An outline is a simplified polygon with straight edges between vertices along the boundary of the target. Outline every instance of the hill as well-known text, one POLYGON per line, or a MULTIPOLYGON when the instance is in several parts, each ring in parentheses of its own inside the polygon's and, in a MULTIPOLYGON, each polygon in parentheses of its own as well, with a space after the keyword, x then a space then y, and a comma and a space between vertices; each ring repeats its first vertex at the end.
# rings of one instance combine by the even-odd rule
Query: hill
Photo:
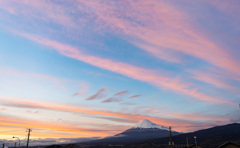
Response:
MULTIPOLYGON (((194 140, 194 136, 196 136, 197 143, 202 146, 206 148, 208 147, 211 148, 217 147, 222 144, 230 141, 239 145, 240 145, 240 124, 238 123, 232 123, 234 124, 230 124, 222 126, 217 126, 212 128, 206 129, 201 130, 189 133, 182 134, 175 136, 173 136, 173 140, 175 144, 175 145, 182 146, 186 145, 186 138, 188 138, 188 141, 190 145, 195 143, 194 140)), ((149 140, 131 144, 126 147, 166 147, 169 141, 169 136, 168 138, 164 138, 149 140)))

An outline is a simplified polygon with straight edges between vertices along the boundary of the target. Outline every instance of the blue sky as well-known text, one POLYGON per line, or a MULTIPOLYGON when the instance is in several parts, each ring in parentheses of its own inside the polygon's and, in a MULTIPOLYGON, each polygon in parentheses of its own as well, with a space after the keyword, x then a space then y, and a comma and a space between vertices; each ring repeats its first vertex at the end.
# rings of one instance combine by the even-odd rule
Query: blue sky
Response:
POLYGON ((239 48, 240 30, 240 11, 240 4, 238 0, 222 1, 140 1, 111 1, 105 0, 88 2, 80 0, 74 1, 25 1, 10 0, 0 2, 0 114, 0 120, 1 138, 8 139, 15 135, 25 139, 25 128, 32 128, 35 133, 33 138, 53 138, 102 137, 113 135, 130 127, 140 120, 147 119, 164 126, 171 126, 177 131, 186 132, 218 125, 239 122, 239 106, 240 72, 239 68, 240 58, 239 48))

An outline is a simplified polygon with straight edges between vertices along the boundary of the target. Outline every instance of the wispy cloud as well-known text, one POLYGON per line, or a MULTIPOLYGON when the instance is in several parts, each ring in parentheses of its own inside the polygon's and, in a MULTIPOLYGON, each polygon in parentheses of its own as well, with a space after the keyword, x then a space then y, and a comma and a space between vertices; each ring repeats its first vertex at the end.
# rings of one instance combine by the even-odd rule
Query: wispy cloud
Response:
MULTIPOLYGON (((73 133, 77 133, 82 134, 83 137, 85 134, 85 137, 91 135, 98 134, 99 136, 104 134, 105 136, 109 134, 106 134, 106 130, 97 129, 89 128, 81 128, 74 125, 64 125, 56 122, 52 122, 36 120, 26 119, 27 118, 12 117, 0 115, 1 119, 0 120, 0 124, 1 126, 14 127, 23 128, 27 127, 37 129, 43 129, 57 131, 68 132, 73 133)), ((40 134, 37 136, 41 136, 40 134)), ((46 136, 46 134, 43 135, 46 136)), ((63 136, 61 135, 60 135, 58 136, 63 136)), ((1 132, 5 132, 3 131, 2 131, 1 132)), ((4 133, 0 133, 2 134, 4 133)), ((11 132, 10 134, 12 134, 11 132)))
POLYGON ((89 91, 89 87, 88 84, 84 83, 82 83, 80 87, 80 88, 79 92, 77 92, 71 95, 74 97, 77 96, 80 96, 88 92, 89 91))
POLYGON ((119 9, 114 5, 117 3, 104 3, 97 1, 90 2, 81 0, 81 3, 85 4, 89 8, 95 13, 91 15, 97 16, 98 24, 108 31, 110 27, 112 32, 115 32, 130 36, 134 38, 132 42, 134 44, 156 57, 170 62, 183 63, 184 56, 180 54, 180 53, 201 59, 213 65, 226 71, 233 76, 237 76, 238 80, 240 76, 240 70, 236 67, 238 67, 239 60, 235 58, 220 46, 201 33, 201 31, 195 23, 191 21, 192 16, 188 13, 166 1, 159 1, 155 0, 149 1, 140 1, 134 2, 130 1, 118 2, 118 5, 124 6, 127 9, 119 9))
POLYGON ((129 106, 136 105, 136 103, 128 102, 123 102, 119 104, 122 105, 129 106))
POLYGON ((96 93, 93 95, 85 99, 86 100, 90 100, 99 99, 103 98, 103 92, 104 92, 108 89, 104 88, 102 88, 98 90, 97 93, 96 93))
MULTIPOLYGON (((134 87, 134 92, 139 87, 143 87, 138 91, 145 90, 147 101, 155 101, 151 96, 152 86, 160 89, 153 94, 164 92, 165 99, 160 100, 169 104, 168 100, 181 98, 180 102, 184 102, 190 108, 187 113, 179 113, 179 108, 174 112, 143 106, 137 110, 132 109, 140 106, 143 100, 133 99, 141 96, 141 92, 130 94, 129 85, 125 88, 121 85, 113 86, 113 90, 123 90, 109 96, 105 96, 106 90, 101 86, 92 92, 86 84, 74 89, 77 83, 78 87, 81 82, 74 82, 69 85, 64 78, 56 77, 52 75, 23 72, 0 68, 0 75, 6 76, 9 80, 5 80, 1 77, 6 83, 0 85, 4 94, 19 95, 19 85, 30 83, 21 88, 25 93, 21 93, 24 97, 36 96, 47 99, 55 99, 59 96, 71 95, 75 97, 82 97, 87 101, 101 99, 95 108, 79 107, 85 103, 91 103, 83 100, 73 100, 80 102, 76 106, 52 102, 38 102, 22 100, 17 98, 12 100, 7 98, 0 101, 0 110, 4 113, 13 114, 18 111, 22 111, 27 116, 34 113, 35 109, 39 110, 39 114, 43 112, 60 112, 60 114, 81 115, 92 117, 102 117, 95 120, 117 121, 127 123, 130 119, 134 122, 146 118, 163 125, 198 125, 209 126, 204 121, 212 120, 223 123, 229 118, 208 114, 195 113, 196 108, 191 105, 212 106, 218 104, 231 108, 238 98, 233 99, 229 97, 235 95, 239 92, 240 71, 239 66, 240 60, 239 43, 240 21, 240 6, 238 1, 220 2, 216 0, 192 1, 186 6, 179 2, 161 1, 157 0, 143 1, 139 0, 131 1, 78 0, 74 1, 52 1, 10 0, 0 2, 0 26, 4 40, 12 39, 16 42, 20 41, 24 46, 32 48, 30 53, 43 53, 55 60, 71 58, 63 62, 70 64, 84 64, 84 74, 88 75, 91 68, 96 70, 86 77, 97 76, 110 81, 117 77, 132 83, 132 87, 142 82, 140 86, 134 87), (111 102, 117 102, 108 105, 115 111, 100 108, 111 102), (9 32, 25 38, 30 41, 23 40, 8 34, 9 32), (33 85, 51 93, 41 93, 33 85), (29 46, 31 41, 44 46, 29 46), (15 81, 9 77, 8 74, 14 75, 15 81), (5 84, 9 86, 9 81, 13 87, 6 87, 5 84), (56 86, 66 91, 59 91, 56 86), (131 54, 139 58, 132 58, 131 54), (33 79, 41 83, 34 83, 33 79), (125 98, 130 102, 123 102, 125 98), (48 49, 53 52, 41 50, 48 49), (48 89, 53 86, 54 90, 48 89), (129 46, 134 47, 129 50, 129 46), (178 94, 182 96, 175 97, 178 94)), ((66 124, 55 126, 49 122, 36 121, 26 119, 19 115, 18 122, 11 118, 3 117, 0 121, 0 129, 29 126, 33 128, 39 127, 48 130, 57 131, 61 128, 65 129, 65 134, 81 134, 80 130, 87 135, 100 134, 101 129, 93 128, 96 132, 88 133, 90 129, 80 128, 76 124, 69 128, 66 124), (39 125, 31 126, 31 122, 39 125), (74 130, 79 132, 70 132, 74 130)), ((26 54, 16 54, 19 50, 13 46, 9 47, 6 41, 9 50, 4 51, 4 60, 10 65, 17 65, 18 69, 23 68, 27 69, 31 67, 20 65, 24 62, 45 64, 39 59, 29 58, 29 61, 25 61, 26 54)), ((64 67, 58 61, 53 64, 44 66, 44 71, 53 74, 70 77, 77 74, 66 75, 73 67, 64 67), (67 70, 62 73, 62 69, 67 70)), ((106 83, 108 88, 112 88, 110 83, 106 83)), ((41 67, 37 70, 42 71, 41 67)), ((63 132, 59 135, 64 136, 63 132)))
POLYGON ((49 82, 56 85, 59 88, 64 89, 66 88, 65 83, 73 80, 61 77, 58 77, 50 75, 43 74, 20 70, 15 68, 7 67, 9 68, 4 67, 0 67, 0 70, 1 74, 5 74, 13 76, 18 76, 22 78, 23 79, 36 78, 42 81, 48 82, 49 84, 49 82))
MULTIPOLYGON (((125 123, 134 123, 139 122, 137 120, 133 119, 122 118, 110 117, 104 117, 100 116, 102 117, 93 117, 96 118, 112 121, 116 122, 120 123, 118 122, 125 123)), ((113 124, 112 126, 114 126, 113 124)))
MULTIPOLYGON (((211 119, 215 121, 226 121, 229 119, 227 118, 207 115, 195 114, 187 114, 185 117, 185 114, 182 114, 165 111, 161 111, 161 112, 164 116, 169 116, 167 117, 153 116, 147 115, 143 115, 135 113, 131 113, 115 112, 105 110, 91 110, 87 109, 79 108, 65 104, 53 103, 41 103, 33 102, 18 100, 19 101, 8 99, 9 100, 3 99, 2 98, 0 104, 2 104, 9 107, 28 108, 48 110, 51 110, 63 112, 82 113, 86 113, 90 115, 99 115, 107 117, 112 117, 116 118, 129 119, 136 121, 136 122, 143 119, 148 119, 161 125, 167 126, 172 125, 178 125, 180 124, 184 126, 188 125, 189 127, 190 125, 203 124, 200 122, 192 121, 189 119, 202 120, 204 121, 207 120, 209 121, 211 119)), ((145 107, 140 110, 144 110, 152 114, 152 112, 156 113, 160 113, 160 112, 155 110, 156 109, 148 108, 145 107)), ((6 118, 2 118, 1 120, 5 120, 6 121, 11 120, 6 118)), ((183 128, 179 127, 175 128, 183 131, 183 128)), ((36 128, 39 126, 36 121, 36 128)), ((5 126, 9 125, 8 123, 4 123, 5 126)), ((31 123, 31 121, 28 122, 31 123)), ((56 125, 55 128, 57 128, 56 125)), ((22 120, 17 120, 20 121, 22 120)))
POLYGON ((124 95, 128 94, 129 91, 127 90, 123 91, 121 91, 114 94, 114 96, 124 95))
POLYGON ((102 101, 101 102, 101 103, 105 103, 116 102, 121 102, 122 101, 121 98, 113 97, 111 97, 102 101))
POLYGON ((209 96, 201 92, 197 92, 192 86, 193 84, 179 81, 181 80, 172 79, 171 77, 167 77, 159 74, 155 71, 153 70, 145 69, 125 63, 102 58, 81 53, 77 48, 70 45, 64 44, 62 43, 37 36, 24 33, 17 33, 16 31, 16 34, 20 35, 30 40, 32 40, 44 45, 51 47, 55 50, 59 52, 61 54, 70 58, 76 59, 82 61, 100 68, 121 74, 137 80, 139 80, 164 89, 169 89, 176 92, 192 96, 193 97, 200 100, 210 102, 214 102, 231 104, 233 102, 218 99, 214 97, 209 96))
POLYGON ((193 78, 200 81, 214 85, 215 87, 220 88, 226 89, 232 91, 236 91, 240 89, 240 88, 239 88, 233 84, 231 84, 226 80, 229 80, 229 78, 222 76, 224 75, 218 74, 217 74, 213 71, 206 71, 206 69, 203 73, 203 71, 190 71, 192 72, 189 72, 193 74, 193 78))
MULTIPOLYGON (((75 6, 80 10, 85 12, 90 16, 96 19, 97 24, 106 31, 110 30, 116 32, 129 36, 133 38, 130 42, 140 47, 154 56, 170 62, 182 63, 182 54, 201 59, 215 66, 223 69, 231 75, 239 78, 240 71, 238 70, 237 65, 238 61, 216 44, 201 34, 199 32, 188 20, 191 18, 188 14, 167 2, 161 2, 157 1, 145 2, 140 1, 134 2, 117 2, 105 3, 97 1, 88 2, 79 0, 77 1, 75 6), (126 10, 118 9, 115 5, 116 3, 127 8, 126 10), (129 10, 140 10, 135 12, 129 10), (87 11, 92 9, 91 13, 87 11), (137 12, 141 12, 140 16, 137 12), (119 13, 123 15, 118 16, 119 13)), ((188 82, 184 82, 183 80, 173 80, 169 77, 158 74, 154 71, 138 67, 128 64, 85 54, 78 48, 65 44, 38 36, 25 33, 16 33, 29 39, 50 47, 57 51, 61 54, 87 63, 98 67, 107 70, 121 74, 137 80, 143 81, 160 88, 167 89, 180 93, 188 95, 203 101, 214 102, 231 103, 228 101, 224 101, 213 96, 208 95, 202 92, 197 92, 197 86, 188 82), (118 65, 118 67, 111 66, 113 65, 118 65), (161 81, 155 81, 152 79, 159 80, 161 81)), ((61 24, 61 20, 68 20, 73 21, 72 17, 67 13, 69 9, 67 8, 59 13, 51 12, 48 13, 57 15, 53 21, 61 24), (58 14, 63 14, 61 15, 68 19, 62 19, 58 14)), ((42 10, 46 4, 41 4, 37 5, 24 2, 21 7, 13 7, 14 11, 22 11, 21 8, 30 7, 37 7, 37 11, 42 10)), ((10 3, 6 2, 2 3, 7 7, 11 6, 10 3)), ((40 19, 37 12, 33 17, 40 19)), ((52 3, 50 8, 53 6, 58 5, 57 3, 52 3)), ((24 16, 27 13, 19 13, 24 16)), ((48 9, 46 10, 50 11, 53 9, 48 9)), ((19 2, 14 1, 14 4, 19 2)), ((63 21, 65 25, 68 24, 63 21)))
POLYGON ((53 2, 39 1, 34 2, 27 0, 20 2, 16 0, 13 0, 9 1, 1 1, 0 4, 0 8, 16 16, 25 16, 29 15, 28 16, 23 18, 29 21, 38 20, 40 20, 44 22, 53 22, 59 25, 61 25, 67 27, 75 27, 77 26, 75 22, 74 21, 72 16, 67 13, 69 13, 71 9, 69 8, 64 7, 53 2), (53 8, 57 9, 53 11, 53 8))
POLYGON ((122 99, 123 96, 128 94, 130 92, 127 90, 123 91, 121 91, 116 93, 111 97, 100 102, 103 103, 117 102, 121 102, 123 98, 122 99))
POLYGON ((134 95, 129 97, 129 98, 133 99, 134 98, 142 96, 140 95, 134 95))

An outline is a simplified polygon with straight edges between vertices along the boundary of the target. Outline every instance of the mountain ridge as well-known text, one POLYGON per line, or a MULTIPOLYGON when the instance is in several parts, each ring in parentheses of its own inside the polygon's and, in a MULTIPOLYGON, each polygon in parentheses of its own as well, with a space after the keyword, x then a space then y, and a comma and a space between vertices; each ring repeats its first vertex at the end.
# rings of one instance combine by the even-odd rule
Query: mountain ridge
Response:
MULTIPOLYGON (((227 125, 217 126, 192 132, 180 134, 180 135, 173 136, 172 138, 175 144, 179 144, 182 145, 186 144, 186 138, 188 138, 188 142, 191 144, 195 144, 194 137, 195 136, 198 138, 196 139, 198 144, 205 147, 214 148, 227 142, 232 142, 236 144, 240 145, 240 124, 238 123, 232 123, 227 125)), ((130 146, 131 148, 136 147, 140 147, 143 145, 147 147, 152 147, 152 145, 164 145, 168 144, 169 140, 169 137, 165 137, 163 138, 157 138, 155 139, 138 142, 133 143, 127 146, 126 147, 130 146)))
MULTIPOLYGON (((227 142, 231 142, 240 145, 240 124, 238 123, 232 123, 226 125, 218 126, 187 133, 182 133, 178 135, 173 136, 172 139, 176 146, 179 145, 183 146, 184 144, 186 147, 186 137, 187 137, 190 145, 195 143, 194 138, 195 135, 197 138, 197 143, 202 146, 206 148, 216 148, 221 145, 227 142)), ((169 140, 169 136, 160 138, 144 139, 133 140, 131 139, 125 142, 126 138, 122 138, 122 136, 118 134, 114 136, 117 139, 107 139, 98 141, 98 140, 77 144, 81 147, 88 148, 88 147, 95 148, 112 147, 110 146, 118 147, 135 148, 142 147, 146 148, 157 147, 161 147, 163 148, 168 147, 169 140)), ((127 131, 127 130, 123 132, 119 134, 121 134, 127 131)), ((169 135, 169 131, 167 131, 168 133, 169 135)), ((132 128, 128 129, 129 130, 132 128)))
MULTIPOLYGON (((139 141, 152 139, 157 138, 168 137, 169 135, 169 129, 166 127, 158 125, 146 119, 139 121, 137 124, 130 128, 124 131, 113 136, 112 136, 97 140, 93 141, 96 143, 103 144, 109 143, 114 144, 130 143, 139 141)), ((172 135, 177 135, 181 133, 175 132, 177 131, 172 131, 172 135)))

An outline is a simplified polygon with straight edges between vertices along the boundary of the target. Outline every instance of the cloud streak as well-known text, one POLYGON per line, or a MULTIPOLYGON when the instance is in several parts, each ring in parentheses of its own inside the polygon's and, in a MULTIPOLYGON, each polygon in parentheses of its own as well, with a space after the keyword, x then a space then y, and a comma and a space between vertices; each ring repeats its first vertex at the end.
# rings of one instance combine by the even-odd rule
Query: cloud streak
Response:
POLYGON ((134 95, 132 96, 128 97, 132 99, 135 98, 142 96, 140 95, 134 95))
POLYGON ((72 97, 79 96, 83 95, 83 94, 88 92, 89 88, 89 86, 87 84, 83 83, 82 82, 80 90, 78 90, 80 91, 73 94, 72 93, 72 97))
POLYGON ((121 102, 121 98, 111 97, 102 101, 101 102, 101 103, 105 103, 116 102, 121 102))
POLYGON ((93 95, 85 99, 85 100, 89 101, 90 100, 101 99, 103 96, 103 92, 104 92, 108 89, 104 88, 102 88, 98 90, 97 93, 96 93, 93 95))
MULTIPOLYGON (((3 99, 1 99, 1 104, 8 107, 26 108, 39 109, 47 110, 51 110, 70 113, 86 113, 90 115, 99 115, 104 116, 108 118, 110 117, 126 119, 137 122, 140 120, 144 119, 148 119, 161 125, 168 126, 170 125, 175 126, 180 124, 184 126, 187 126, 199 124, 202 122, 191 121, 191 119, 198 120, 202 120, 202 121, 211 119, 215 121, 228 121, 228 119, 226 118, 215 116, 204 115, 198 114, 182 114, 165 111, 161 113, 165 115, 163 116, 169 116, 167 117, 151 116, 147 115, 143 115, 130 113, 116 112, 100 110, 92 110, 80 108, 64 104, 54 103, 39 103, 26 101, 18 100, 19 101, 8 99, 9 100, 3 99)), ((14 126, 16 120, 13 120, 13 118, 2 118, 1 121, 3 121, 1 125, 10 126, 14 126), (11 121, 10 125, 8 122, 11 121)), ((175 129, 182 130, 187 130, 180 127, 179 127, 175 129)), ((152 113, 152 109, 147 109, 148 112, 152 113)), ((36 121, 36 125, 32 125, 37 127, 39 126, 36 121)), ((21 128, 25 123, 25 122, 21 124, 21 128)), ((60 130, 59 129, 55 126, 56 130, 60 130)), ((32 121, 27 122, 30 124, 31 122, 32 121)), ((22 120, 17 120, 20 121, 22 120)), ((122 120, 117 120, 120 121, 122 120)), ((17 122, 16 125, 17 127, 17 122)), ((80 130, 79 128, 78 131, 80 130)))
POLYGON ((122 100, 122 98, 123 96, 128 94, 130 92, 127 90, 123 91, 121 91, 116 93, 111 97, 100 102, 103 103, 117 102, 121 102, 122 100))
MULTIPOLYGON (((207 126, 212 122, 229 123, 229 117, 220 117, 222 107, 228 111, 233 110, 238 98, 240 75, 239 62, 239 48, 240 19, 238 15, 240 11, 239 1, 220 3, 216 0, 210 1, 190 1, 187 6, 179 2, 153 0, 147 1, 136 0, 132 1, 79 0, 71 1, 48 1, 44 0, 36 2, 29 0, 9 0, 0 2, 0 22, 1 34, 4 39, 3 49, 9 49, 2 51, 5 67, 10 65, 32 71, 43 71, 51 75, 21 72, 0 68, 0 80, 4 81, 0 86, 3 94, 11 96, 28 97, 36 96, 50 100, 59 99, 67 104, 53 102, 38 102, 15 99, 11 100, 6 99, 0 102, 0 109, 3 115, 19 115, 19 120, 24 120, 23 116, 34 118, 54 113, 63 125, 58 127, 66 129, 66 131, 59 131, 47 122, 41 121, 39 126, 46 130, 55 131, 75 136, 80 133, 71 130, 85 131, 86 135, 90 128, 78 128, 81 124, 93 127, 94 132, 87 134, 91 135, 98 131, 100 126, 93 123, 86 124, 82 123, 77 125, 78 119, 88 119, 96 121, 108 120, 117 126, 117 122, 130 125, 144 118, 150 119, 154 122, 167 126, 176 126, 180 124, 184 126, 200 125, 207 126), (91 78, 90 83, 94 80, 96 75, 98 79, 94 91, 83 85, 79 86, 80 82, 74 80, 84 78, 84 82, 91 78), (46 64, 41 58, 31 58, 37 53, 44 54, 50 60, 54 60, 54 63, 46 64), (160 101, 159 109, 166 106, 167 110, 163 110, 146 107, 144 100, 150 104, 160 101), (104 87, 122 91, 113 92, 109 97, 104 87), (211 112, 195 113, 206 109, 202 107, 215 108, 211 112), (24 45, 18 47, 9 45, 9 40, 24 45), (57 77, 51 76, 52 74, 75 79, 70 81, 57 77), (70 123, 74 123, 74 129, 69 128, 70 124, 65 123, 64 114, 70 123), (65 100, 68 95, 84 99, 65 100), (141 92, 135 91, 144 91, 144 97, 140 99, 133 99, 141 96, 141 92), (80 104, 69 104, 65 101, 73 101, 80 104), (97 105, 90 108, 83 105, 86 104, 97 105), (112 84, 115 80, 122 84, 118 85, 112 84), (15 54, 21 51, 17 48, 22 48, 23 54, 15 54), (181 105, 176 103, 172 106, 171 102, 179 101, 181 105), (84 71, 79 78, 79 71, 84 71), (38 113, 33 115, 37 108, 38 113), (65 68, 65 64, 71 66, 65 68), (136 94, 130 94, 133 90, 136 94), (34 46, 36 42, 39 46, 34 46), (163 98, 159 98, 160 93, 163 98), (25 65, 27 61, 29 66, 25 65), (98 86, 103 84, 107 86, 98 86)), ((2 120, 0 128, 31 126, 30 122, 37 124, 33 119, 28 123, 16 123, 13 119, 2 120)), ((106 135, 115 132, 106 131, 106 135)))
MULTIPOLYGON (((8 117, 0 115, 1 119, 0 120, 0 126, 11 127, 26 128, 24 127, 39 129, 43 129, 57 131, 67 132, 74 133, 78 133, 83 135, 88 136, 96 134, 100 136, 101 135, 106 136, 109 134, 106 134, 106 130, 95 129, 91 128, 81 128, 74 125, 66 125, 60 124, 56 122, 52 122, 35 120, 28 119, 24 118, 12 117, 8 117)), ((11 133, 10 133, 11 135, 13 134, 11 133)), ((47 134, 43 135, 46 136, 46 135, 47 134)), ((4 134, 6 133, 1 133, 4 134)), ((38 136, 40 136, 39 134, 38 136)))
POLYGON ((125 91, 121 91, 114 94, 114 96, 117 96, 124 95, 128 94, 128 91, 126 89, 125 91))
POLYGON ((232 91, 236 91, 240 89, 238 87, 233 85, 234 84, 230 84, 227 80, 228 79, 230 79, 222 76, 222 75, 214 73, 213 71, 207 72, 206 70, 205 72, 199 71, 190 71, 192 72, 189 72, 193 74, 193 78, 200 81, 210 84, 211 84, 219 88, 221 88, 226 89, 232 91))
MULTIPOLYGON (((190 22, 186 20, 191 19, 191 16, 173 5, 171 5, 167 2, 160 2, 156 0, 150 1, 140 1, 134 2, 130 1, 126 2, 119 2, 120 5, 124 6, 129 9, 123 10, 119 9, 115 7, 114 3, 104 3, 97 1, 92 2, 80 1, 93 10, 98 17, 99 23, 108 27, 115 28, 110 31, 115 31, 121 28, 123 33, 128 34, 137 38, 146 43, 143 49, 155 56, 159 57, 165 60, 169 60, 174 59, 173 56, 177 56, 174 53, 169 55, 163 54, 161 52, 165 52, 167 48, 174 51, 178 51, 183 53, 189 55, 199 58, 208 62, 227 71, 231 71, 231 73, 236 73, 240 76, 240 70, 237 69, 238 65, 235 63, 239 63, 229 53, 222 49, 216 44, 203 35, 202 36, 196 27, 190 22), (149 45, 157 48, 147 48, 148 44, 149 45), (117 14, 121 13, 121 16, 117 15, 117 14), (136 10, 133 12, 130 10, 136 10), (136 21, 141 23, 136 23, 136 21), (163 55, 166 57, 161 57, 163 55), (125 19, 130 18, 132 19, 125 19)), ((136 44, 139 44, 137 41, 136 44)))
POLYGON ((28 39, 49 47, 50 47, 58 52, 63 55, 67 57, 75 59, 92 65, 113 72, 118 73, 127 77, 145 82, 158 87, 160 88, 167 89, 180 93, 191 96, 195 98, 203 101, 219 103, 223 103, 232 104, 232 102, 227 101, 218 99, 214 97, 212 97, 200 92, 197 92, 196 89, 191 88, 193 84, 182 82, 180 84, 180 80, 173 80, 169 77, 157 74, 157 72, 153 70, 145 69, 125 63, 121 62, 119 62, 104 58, 88 55, 81 52, 75 47, 55 41, 44 38, 37 36, 24 33, 19 33, 15 32, 15 33, 28 39))

